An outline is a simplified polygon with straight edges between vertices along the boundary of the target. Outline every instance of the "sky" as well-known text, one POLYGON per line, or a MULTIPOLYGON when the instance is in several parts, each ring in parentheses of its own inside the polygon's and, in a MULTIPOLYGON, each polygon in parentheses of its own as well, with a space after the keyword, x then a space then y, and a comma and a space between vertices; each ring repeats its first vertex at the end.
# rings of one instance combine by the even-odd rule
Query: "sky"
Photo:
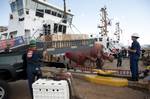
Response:
MULTIPOLYGON (((100 17, 100 9, 105 6, 107 7, 108 16, 112 21, 112 26, 109 27, 109 34, 110 34, 114 33, 115 29, 115 24, 116 22, 120 22, 120 26, 123 31, 123 32, 121 35, 121 43, 123 43, 125 45, 130 45, 131 41, 131 35, 134 33, 138 33, 140 37, 138 41, 142 44, 150 44, 150 38, 149 40, 150 34, 150 27, 149 29, 150 23, 150 0, 66 0, 67 8, 68 10, 69 8, 74 15, 73 22, 73 23, 78 29, 82 33, 87 33, 94 34, 100 32, 98 28, 97 27, 99 23, 100 17)), ((8 1, 10 0, 0 0, 0 26, 6 26, 8 25, 10 9, 9 3, 8 1)), ((63 0, 48 0, 50 4, 51 3, 54 4, 54 5, 63 7, 63 0)))

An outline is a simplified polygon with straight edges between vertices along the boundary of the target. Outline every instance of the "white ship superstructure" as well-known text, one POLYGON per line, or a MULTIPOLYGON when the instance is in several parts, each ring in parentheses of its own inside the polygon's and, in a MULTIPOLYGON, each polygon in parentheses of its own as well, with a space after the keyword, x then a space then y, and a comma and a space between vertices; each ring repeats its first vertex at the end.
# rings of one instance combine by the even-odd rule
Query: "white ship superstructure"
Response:
POLYGON ((24 47, 28 45, 30 40, 32 39, 36 39, 37 41, 37 47, 40 48, 47 48, 58 49, 61 51, 57 51, 53 50, 53 52, 60 52, 62 53, 67 50, 73 49, 77 49, 81 47, 86 46, 83 48, 90 47, 91 47, 94 42, 94 39, 90 39, 88 38, 88 34, 78 34, 73 32, 71 27, 72 23, 73 15, 70 11, 71 10, 66 10, 66 6, 65 0, 64 1, 64 7, 63 9, 48 3, 48 1, 46 0, 9 0, 10 5, 11 7, 11 11, 8 28, 8 31, 1 33, 0 44, 0 50, 4 51, 7 49, 19 50, 20 49, 18 48, 26 50, 25 49, 24 47))
POLYGON ((4 35, 8 37, 7 38, 22 36, 24 36, 24 37, 27 41, 32 38, 36 38, 38 37, 40 33, 44 33, 44 35, 55 34, 64 34, 71 33, 68 31, 70 31, 68 27, 72 22, 73 14, 69 13, 71 12, 66 12, 66 19, 64 19, 64 10, 60 8, 55 6, 48 3, 47 0, 10 0, 9 2, 10 4, 12 13, 10 14, 10 18, 8 28, 8 32, 7 30, 8 35, 4 35))

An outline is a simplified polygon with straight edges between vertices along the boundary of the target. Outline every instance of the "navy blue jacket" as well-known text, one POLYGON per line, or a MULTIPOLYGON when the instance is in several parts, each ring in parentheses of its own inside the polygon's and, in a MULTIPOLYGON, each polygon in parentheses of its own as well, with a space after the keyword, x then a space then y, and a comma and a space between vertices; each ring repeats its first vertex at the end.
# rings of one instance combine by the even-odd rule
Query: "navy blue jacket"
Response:
POLYGON ((130 58, 133 59, 138 59, 140 56, 140 52, 141 48, 139 42, 135 41, 133 41, 131 48, 132 50, 136 50, 135 54, 134 52, 130 52, 130 58))
POLYGON ((35 72, 36 70, 36 68, 40 68, 41 65, 40 60, 42 57, 42 55, 37 51, 33 51, 32 57, 30 58, 27 57, 27 72, 35 72))

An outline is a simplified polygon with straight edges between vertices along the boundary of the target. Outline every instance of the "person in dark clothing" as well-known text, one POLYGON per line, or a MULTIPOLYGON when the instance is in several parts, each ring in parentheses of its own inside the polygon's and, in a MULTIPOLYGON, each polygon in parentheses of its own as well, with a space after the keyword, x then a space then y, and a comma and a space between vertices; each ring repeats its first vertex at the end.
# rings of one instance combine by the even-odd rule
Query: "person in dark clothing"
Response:
POLYGON ((27 71, 26 73, 27 65, 27 52, 26 52, 22 55, 23 65, 23 70, 24 70, 23 74, 22 74, 24 79, 28 78, 27 77, 27 71))
POLYGON ((119 50, 118 48, 117 57, 117 67, 121 67, 122 65, 122 59, 123 55, 122 54, 122 50, 119 50))
POLYGON ((127 51, 124 47, 122 51, 123 57, 123 58, 127 58, 127 51))
POLYGON ((97 58, 96 61, 96 69, 102 69, 102 67, 104 64, 104 60, 99 58, 97 58))
POLYGON ((36 47, 36 41, 35 40, 31 40, 30 43, 29 48, 27 52, 27 75, 29 87, 31 94, 31 95, 33 99, 33 94, 32 85, 35 80, 36 77, 40 75, 40 65, 41 67, 40 60, 42 59, 42 55, 37 52, 36 47))
POLYGON ((130 80, 134 81, 138 81, 138 63, 140 55, 140 52, 141 48, 139 42, 137 40, 139 37, 137 33, 134 33, 132 36, 132 41, 133 41, 131 46, 128 50, 130 55, 130 68, 132 75, 132 79, 130 80))
POLYGON ((144 56, 145 50, 143 48, 142 51, 142 59, 144 56))

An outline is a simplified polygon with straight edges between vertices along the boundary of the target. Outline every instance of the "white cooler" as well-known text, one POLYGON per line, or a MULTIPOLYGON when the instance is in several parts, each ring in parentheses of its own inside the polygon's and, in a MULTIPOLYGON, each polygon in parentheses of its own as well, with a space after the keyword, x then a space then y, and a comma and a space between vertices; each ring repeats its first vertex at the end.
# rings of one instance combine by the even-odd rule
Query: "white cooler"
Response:
POLYGON ((45 79, 40 79, 36 81, 32 84, 33 92, 34 99, 69 99, 69 86, 66 80, 54 81, 55 80, 45 79))

